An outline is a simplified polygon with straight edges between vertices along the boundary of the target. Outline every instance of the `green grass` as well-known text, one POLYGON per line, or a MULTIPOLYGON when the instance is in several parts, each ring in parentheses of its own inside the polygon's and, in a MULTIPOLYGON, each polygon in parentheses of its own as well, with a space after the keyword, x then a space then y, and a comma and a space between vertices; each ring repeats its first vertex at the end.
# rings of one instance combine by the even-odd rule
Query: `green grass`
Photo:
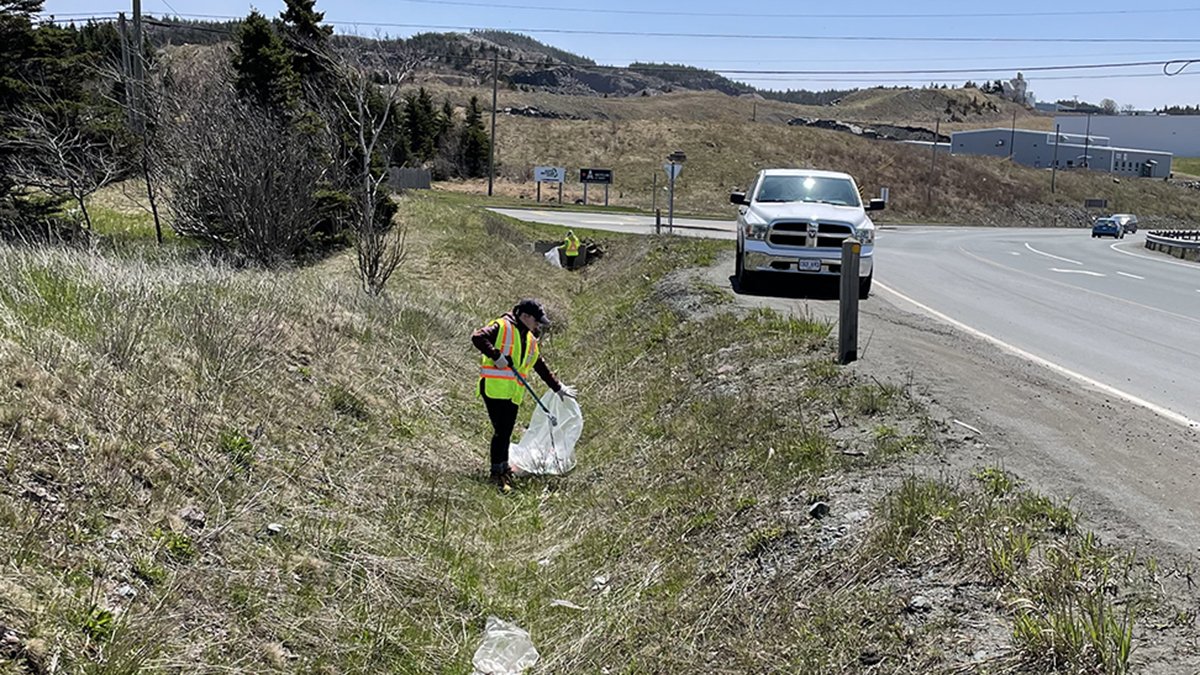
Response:
POLYGON ((916 478, 860 494, 886 467, 933 446, 932 428, 900 385, 861 379, 833 363, 830 324, 763 311, 739 312, 704 284, 688 289, 714 310, 691 316, 674 306, 660 283, 677 268, 711 262, 721 243, 604 235, 605 258, 578 275, 545 266, 530 245, 555 231, 487 214, 454 198, 426 195, 402 199, 402 212, 415 226, 410 258, 380 299, 361 294, 349 255, 291 271, 236 270, 201 260, 174 243, 149 256, 0 247, 0 439, 0 477, 7 486, 40 486, 56 501, 0 489, 0 577, 0 617, 19 632, 35 670, 46 670, 52 653, 65 671, 201 670, 371 672, 466 672, 488 616, 498 616, 530 630, 547 672, 590 672, 607 664, 624 672, 703 671, 717 659, 728 672, 844 672, 881 660, 893 668, 947 669, 944 643, 954 631, 971 630, 949 615, 914 627, 896 590, 925 570, 966 574, 990 593, 1020 602, 1021 612, 991 608, 1013 626, 1012 645, 1035 667, 1085 668, 1119 668, 1130 625, 1095 588, 1125 587, 1129 561, 1084 538, 1065 504, 1018 489, 1018 481, 994 468, 980 471, 980 490, 916 478), (578 468, 568 477, 527 478, 505 496, 485 482, 489 426, 475 390, 478 361, 466 336, 526 294, 542 298, 555 322, 542 341, 546 360, 565 381, 578 387, 586 421, 578 468), (871 521, 834 536, 857 494, 870 495, 871 521), (817 499, 831 504, 829 528, 810 519, 807 506, 817 499), (1061 644, 1037 642, 1047 627, 1081 635, 1061 644), (180 515, 193 507, 207 516, 201 525, 180 515), (552 605, 557 599, 588 607, 581 612, 552 605))
POLYGON ((1200 158, 1193 158, 1175 157, 1172 161, 1172 171, 1178 174, 1187 174, 1191 176, 1200 176, 1200 158))

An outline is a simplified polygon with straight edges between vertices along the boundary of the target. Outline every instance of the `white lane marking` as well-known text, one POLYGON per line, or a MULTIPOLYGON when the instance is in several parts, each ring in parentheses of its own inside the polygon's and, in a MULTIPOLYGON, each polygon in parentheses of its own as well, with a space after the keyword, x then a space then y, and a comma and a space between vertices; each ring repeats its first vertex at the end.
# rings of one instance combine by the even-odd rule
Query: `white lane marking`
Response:
POLYGON ((1125 277, 1144 281, 1145 277, 1124 272, 1118 270, 1117 274, 1125 277))
POLYGON ((1019 252, 1013 251, 1009 253, 1014 256, 1019 256, 1023 255, 1019 252))
POLYGON ((1086 270, 1076 270, 1055 268, 1051 268, 1051 271, 1060 273, 1071 274, 1079 274, 1100 277, 1105 277, 1105 274, 1086 270))
POLYGON ((1024 245, 1028 250, 1036 254, 1062 261, 1078 265, 1082 265, 1082 262, 1062 257, 1034 249, 1027 241, 1024 245))
POLYGON ((952 318, 877 281, 876 286, 887 292, 968 334, 990 343, 1005 351, 1100 391, 1144 408, 1173 422, 1191 429, 1200 428, 1200 422, 1094 379, 1024 350, 952 318))
POLYGON ((1109 247, 1114 251, 1134 257, 1153 261, 1165 264, 1175 265, 1195 269, 1200 269, 1200 264, 1193 263, 1175 260, 1166 260, 1160 257, 1153 256, 1136 253, 1119 248, 1116 242, 1109 247))
POLYGON ((1200 318, 1181 314, 1156 307, 1140 303, 1107 293, 1100 292, 1052 278, 1039 277, 1031 273, 1004 265, 971 253, 960 245, 959 252, 979 262, 996 268, 1015 273, 1023 277, 1045 283, 1049 283, 1073 290, 1102 297, 1103 299, 1133 306, 1156 313, 1162 314, 1185 321, 1200 324, 1200 318))

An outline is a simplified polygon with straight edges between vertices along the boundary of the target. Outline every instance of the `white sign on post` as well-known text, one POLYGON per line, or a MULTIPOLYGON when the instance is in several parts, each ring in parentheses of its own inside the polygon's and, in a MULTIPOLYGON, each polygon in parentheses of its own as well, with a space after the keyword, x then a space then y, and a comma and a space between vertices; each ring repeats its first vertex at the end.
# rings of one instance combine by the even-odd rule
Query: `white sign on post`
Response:
POLYGON ((561 167, 537 166, 534 170, 534 180, 538 182, 543 182, 560 183, 564 182, 566 173, 565 168, 561 167))
POLYGON ((674 163, 668 163, 663 165, 663 167, 668 177, 668 179, 673 180, 679 176, 682 171, 683 165, 674 163))

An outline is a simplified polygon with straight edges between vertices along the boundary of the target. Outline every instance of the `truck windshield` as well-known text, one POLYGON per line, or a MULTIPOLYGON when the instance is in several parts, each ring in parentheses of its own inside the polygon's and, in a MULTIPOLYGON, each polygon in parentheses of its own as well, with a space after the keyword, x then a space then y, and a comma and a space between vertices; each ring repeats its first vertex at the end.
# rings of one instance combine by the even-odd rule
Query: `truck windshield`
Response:
POLYGON ((843 178, 807 176, 769 176, 764 176, 755 201, 760 202, 810 202, 857 207, 861 206, 861 201, 851 181, 843 178))

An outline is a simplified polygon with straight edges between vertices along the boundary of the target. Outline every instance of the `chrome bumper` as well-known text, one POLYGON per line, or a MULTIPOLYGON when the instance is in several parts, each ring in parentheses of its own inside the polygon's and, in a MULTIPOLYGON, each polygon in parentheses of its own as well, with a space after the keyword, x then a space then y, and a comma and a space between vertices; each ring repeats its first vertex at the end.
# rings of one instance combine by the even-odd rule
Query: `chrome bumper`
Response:
MULTIPOLYGON (((768 272, 828 276, 840 275, 841 265, 841 250, 832 248, 788 248, 774 247, 764 241, 744 239, 743 267, 748 272, 768 272), (820 260, 820 269, 809 271, 798 270, 799 260, 820 260)), ((862 246, 859 264, 859 277, 871 276, 873 267, 873 244, 862 246)))

